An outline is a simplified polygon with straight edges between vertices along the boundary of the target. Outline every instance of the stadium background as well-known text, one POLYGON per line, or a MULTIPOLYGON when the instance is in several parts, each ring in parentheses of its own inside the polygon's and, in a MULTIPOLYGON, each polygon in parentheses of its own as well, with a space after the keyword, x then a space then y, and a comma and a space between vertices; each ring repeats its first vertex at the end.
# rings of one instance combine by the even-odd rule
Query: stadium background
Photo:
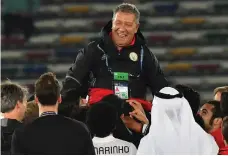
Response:
MULTIPOLYGON (((174 84, 185 84, 192 87, 201 93, 202 100, 211 99, 213 95, 213 89, 219 86, 228 85, 228 4, 228 0, 218 0, 214 1, 206 0, 189 1, 173 0, 135 0, 131 3, 135 3, 141 13, 141 24, 140 28, 147 40, 147 44, 151 50, 157 57, 169 81, 174 84)), ((78 49, 82 48, 90 41, 97 38, 100 30, 112 17, 112 9, 117 5, 124 1, 118 0, 41 0, 40 8, 34 17, 35 25, 39 32, 34 34, 26 43, 20 33, 16 33, 9 39, 4 38, 4 35, 1 36, 2 45, 1 54, 1 81, 8 79, 27 86, 32 94, 34 87, 34 81, 43 73, 49 71, 53 71, 61 81, 64 78, 67 70, 74 61, 78 49)), ((2 29, 4 29, 4 23, 2 23, 2 29)))

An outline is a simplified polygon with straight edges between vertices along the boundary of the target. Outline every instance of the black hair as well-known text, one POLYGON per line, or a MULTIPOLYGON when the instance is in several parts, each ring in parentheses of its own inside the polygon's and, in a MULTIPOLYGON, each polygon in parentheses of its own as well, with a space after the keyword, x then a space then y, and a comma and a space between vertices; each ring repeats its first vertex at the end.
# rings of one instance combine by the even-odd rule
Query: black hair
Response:
POLYGON ((56 105, 57 101, 60 96, 60 86, 58 81, 56 77, 53 73, 49 72, 47 73, 42 74, 36 82, 35 85, 35 92, 36 96, 38 99, 40 104, 42 105, 51 106, 56 105))
POLYGON ((212 108, 213 118, 215 118, 222 117, 222 113, 220 107, 220 102, 216 100, 213 100, 209 101, 205 104, 209 104, 214 106, 213 110, 212 108))
POLYGON ((117 95, 112 94, 107 96, 106 96, 100 101, 105 102, 106 102, 114 106, 116 109, 118 113, 118 117, 119 116, 122 114, 129 115, 129 112, 133 111, 132 107, 124 100, 118 97, 117 95))
POLYGON ((228 116, 228 92, 222 92, 221 96, 220 107, 221 110, 224 117, 227 116, 228 116))
POLYGON ((4 113, 10 112, 14 109, 18 102, 24 103, 23 102, 26 97, 27 97, 27 93, 28 93, 27 89, 21 86, 16 83, 10 82, 11 81, 7 81, 2 84, 1 85, 1 112, 4 113))
POLYGON ((196 91, 189 87, 185 85, 183 85, 179 84, 175 86, 175 90, 176 89, 183 94, 183 95, 187 101, 188 101, 193 113, 194 119, 197 115, 197 113, 199 109, 200 105, 200 94, 196 91))
POLYGON ((118 116, 118 114, 115 107, 112 105, 106 102, 100 102, 93 104, 89 109, 87 113, 86 120, 87 125, 89 128, 92 134, 98 137, 105 137, 111 134, 115 128, 117 122, 118 116))

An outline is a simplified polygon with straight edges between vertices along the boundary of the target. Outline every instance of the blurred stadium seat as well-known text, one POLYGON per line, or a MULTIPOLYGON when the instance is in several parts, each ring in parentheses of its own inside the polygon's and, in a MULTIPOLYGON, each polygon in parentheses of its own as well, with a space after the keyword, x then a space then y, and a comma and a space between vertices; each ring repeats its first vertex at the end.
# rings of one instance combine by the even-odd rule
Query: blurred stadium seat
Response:
POLYGON ((68 13, 88 13, 89 11, 89 6, 80 5, 78 6, 76 5, 74 6, 71 5, 69 6, 64 7, 64 11, 68 13))
POLYGON ((187 71, 191 69, 192 67, 192 65, 188 63, 170 63, 172 64, 168 64, 164 69, 166 71, 176 71, 174 70, 179 71, 187 71))
POLYGON ((40 65, 34 64, 36 65, 25 65, 22 70, 23 70, 24 74, 28 76, 29 75, 31 75, 34 76, 32 75, 39 76, 43 73, 47 72, 48 70, 46 69, 48 69, 46 65, 40 65))
POLYGON ((60 43, 63 44, 72 44, 81 43, 85 41, 85 38, 82 36, 63 36, 61 37, 60 38, 60 43))
POLYGON ((177 48, 172 50, 169 52, 173 55, 179 55, 177 56, 186 55, 193 55, 196 51, 196 49, 192 48, 177 48))
POLYGON ((183 24, 201 24, 205 23, 205 19, 203 18, 198 17, 194 18, 192 18, 186 17, 188 18, 184 18, 179 21, 183 24))
POLYGON ((165 3, 161 4, 155 4, 153 9, 155 13, 160 14, 165 13, 163 12, 167 13, 170 13, 171 14, 176 12, 178 8, 178 4, 176 3, 168 3, 164 4, 165 3))

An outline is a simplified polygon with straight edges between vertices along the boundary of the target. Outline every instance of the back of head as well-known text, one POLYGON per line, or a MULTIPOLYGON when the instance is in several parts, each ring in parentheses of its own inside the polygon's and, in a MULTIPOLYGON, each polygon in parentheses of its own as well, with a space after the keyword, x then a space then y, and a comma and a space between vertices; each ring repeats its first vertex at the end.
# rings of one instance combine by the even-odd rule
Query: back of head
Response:
POLYGON ((138 148, 138 154, 148 154, 152 155, 165 154, 175 154, 173 155, 182 154, 189 154, 193 155, 198 154, 204 154, 209 153, 216 154, 217 150, 217 146, 214 140, 204 131, 196 123, 193 117, 192 111, 187 100, 176 89, 169 87, 165 87, 159 91, 160 94, 155 94, 153 102, 153 106, 151 114, 151 125, 150 130, 148 135, 143 138, 140 143, 142 146, 138 148), (212 139, 212 144, 210 143, 212 139))
POLYGON ((153 107, 151 113, 151 124, 149 134, 146 136, 150 142, 145 139, 146 143, 148 148, 142 150, 143 154, 144 154, 144 150, 152 153, 145 153, 146 154, 180 154, 180 153, 184 154, 188 152, 187 148, 190 142, 189 140, 191 127, 190 127, 193 120, 194 122, 192 112, 188 103, 186 99, 183 98, 183 96, 177 89, 169 87, 165 87, 158 92, 154 96, 153 103, 153 107), (187 132, 188 136, 185 136, 187 132))
POLYGON ((160 101, 158 102, 162 101, 162 105, 166 105, 165 108, 165 110, 177 108, 179 109, 179 108, 181 104, 179 100, 180 100, 182 95, 181 95, 177 89, 169 87, 165 87, 163 88, 158 92, 160 93, 156 93, 153 100, 153 104, 156 105, 156 104, 160 105, 160 102, 159 104, 156 102, 160 101), (170 104, 169 105, 170 101, 171 100, 177 100, 178 102, 170 104), (180 96, 177 96, 178 95, 180 96))
POLYGON ((182 92, 186 100, 188 101, 193 113, 193 116, 196 117, 200 104, 200 97, 199 93, 194 90, 191 88, 187 86, 178 84, 178 85, 175 86, 176 89, 180 92, 182 92))
POLYGON ((228 117, 224 118, 222 126, 222 132, 224 139, 226 142, 227 144, 228 142, 228 118, 226 118, 228 117))
POLYGON ((222 87, 218 87, 214 89, 214 95, 218 93, 218 92, 222 92, 220 93, 224 92, 228 92, 228 86, 220 86, 222 87))
POLYGON ((218 87, 214 89, 214 99, 220 101, 221 101, 221 94, 224 92, 228 92, 228 86, 220 86, 222 87, 218 87))
POLYGON ((26 124, 30 123, 35 120, 35 119, 39 117, 39 110, 38 105, 34 102, 36 101, 31 101, 27 103, 27 105, 24 118, 23 121, 24 124, 26 124))
POLYGON ((56 105, 57 101, 60 96, 60 86, 58 81, 53 73, 49 72, 40 76, 38 80, 36 81, 35 86, 35 94, 38 99, 40 104, 42 105, 49 106, 56 105))
MULTIPOLYGON (((192 121, 193 117, 192 112, 188 102, 183 96, 183 94, 176 89, 174 88, 169 87, 165 87, 158 92, 160 93, 156 93, 154 97, 153 103, 154 109, 158 110, 157 112, 158 118, 158 120, 162 120, 163 117, 163 120, 165 115, 168 119, 169 117, 169 121, 163 121, 167 123, 170 122, 171 122, 173 127, 173 125, 174 123, 178 125, 179 126, 184 123, 187 124, 188 122, 190 123, 194 122, 192 121), (159 113, 159 112, 164 112, 160 114, 159 113)), ((154 113, 152 109, 151 116, 151 123, 154 119, 155 120, 153 113, 154 113)))
POLYGON ((220 107, 222 112, 223 116, 228 116, 228 92, 223 92, 221 95, 220 107))
POLYGON ((27 89, 15 83, 10 82, 6 82, 2 84, 1 85, 1 112, 4 113, 11 112, 15 107, 18 102, 19 102, 23 103, 24 99, 26 102, 27 94, 27 89))
POLYGON ((98 137, 105 137, 111 134, 115 127, 117 119, 117 113, 116 108, 109 104, 109 103, 104 102, 100 102, 95 104, 90 107, 87 113, 87 117, 86 121, 88 126, 92 133, 93 134, 98 137))
POLYGON ((123 100, 117 96, 113 94, 106 96, 100 101, 102 102, 106 102, 115 107, 117 111, 119 116, 123 113, 123 108, 124 100, 123 100))

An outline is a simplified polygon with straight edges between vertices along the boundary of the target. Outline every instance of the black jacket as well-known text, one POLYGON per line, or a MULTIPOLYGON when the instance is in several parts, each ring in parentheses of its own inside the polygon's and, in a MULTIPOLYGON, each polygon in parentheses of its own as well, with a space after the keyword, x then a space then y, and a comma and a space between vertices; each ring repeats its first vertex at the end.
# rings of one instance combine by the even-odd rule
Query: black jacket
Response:
POLYGON ((144 37, 139 30, 136 34, 136 40, 134 45, 122 49, 121 52, 118 51, 109 35, 111 31, 112 23, 111 21, 101 30, 101 38, 88 44, 85 48, 80 50, 73 65, 70 68, 63 83, 62 96, 64 104, 61 106, 66 106, 66 103, 70 104, 76 104, 77 99, 85 93, 87 93, 89 88, 98 88, 113 89, 112 82, 113 76, 108 70, 106 63, 106 57, 113 72, 126 72, 131 74, 135 76, 135 77, 131 77, 129 82, 130 94, 131 97, 145 99, 147 85, 151 89, 152 93, 153 93, 168 85, 168 83, 163 74, 160 68, 158 61, 155 56, 148 48, 145 43, 144 37), (131 52, 137 53, 138 57, 138 61, 133 61, 128 57, 131 52), (141 64, 141 48, 143 48, 144 53, 143 58, 142 67, 141 64), (136 78, 138 74, 140 74, 140 78, 136 78))
POLYGON ((31 123, 21 128, 16 130, 12 138, 12 145, 11 152, 12 154, 29 155, 94 155, 95 153, 94 148, 90 134, 88 130, 84 124, 75 120, 70 119, 59 115, 49 115, 47 116, 39 117, 31 123))
POLYGON ((11 146, 11 142, 12 136, 15 130, 16 129, 22 126, 22 123, 16 120, 12 119, 8 119, 4 118, 5 119, 1 119, 1 153, 2 155, 6 155, 10 154, 11 146))

